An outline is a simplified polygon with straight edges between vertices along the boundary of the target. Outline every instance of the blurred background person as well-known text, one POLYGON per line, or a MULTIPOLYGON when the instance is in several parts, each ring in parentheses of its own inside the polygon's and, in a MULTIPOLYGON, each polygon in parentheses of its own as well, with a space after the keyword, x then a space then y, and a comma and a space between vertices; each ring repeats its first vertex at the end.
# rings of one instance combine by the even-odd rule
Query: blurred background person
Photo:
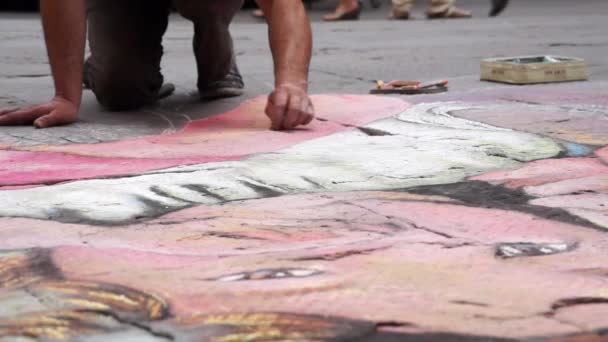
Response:
MULTIPOLYGON (((473 16, 470 11, 461 9, 455 6, 455 0, 428 0, 427 16, 429 19, 448 18, 469 18, 473 16)), ((359 19, 363 6, 362 0, 340 0, 337 6, 333 12, 324 16, 322 20, 329 21, 354 20, 359 19)), ((390 16, 391 19, 395 19, 406 20, 410 18, 411 10, 415 4, 415 0, 392 0, 392 10, 390 16)), ((262 9, 257 9, 252 12, 253 16, 261 19, 265 17, 262 9)), ((379 7, 382 3, 378 0, 370 0, 371 6, 375 8, 379 7)), ((503 0, 500 2, 506 2, 503 0)))
MULTIPOLYGON (((427 16, 429 19, 446 18, 468 18, 472 17, 472 12, 455 7, 455 0, 427 0, 428 2, 427 16)), ((392 0, 392 12, 390 18, 395 19, 406 20, 410 18, 411 10, 415 3, 415 0, 392 0)))
MULTIPOLYGON (((363 7, 363 3, 358 0, 340 0, 339 3, 333 12, 323 17, 324 21, 356 20, 358 20, 363 7)), ((262 10, 257 9, 252 12, 252 16, 259 18, 263 18, 264 14, 262 10)), ((370 3, 373 8, 377 8, 381 6, 381 0, 370 0, 370 3)))

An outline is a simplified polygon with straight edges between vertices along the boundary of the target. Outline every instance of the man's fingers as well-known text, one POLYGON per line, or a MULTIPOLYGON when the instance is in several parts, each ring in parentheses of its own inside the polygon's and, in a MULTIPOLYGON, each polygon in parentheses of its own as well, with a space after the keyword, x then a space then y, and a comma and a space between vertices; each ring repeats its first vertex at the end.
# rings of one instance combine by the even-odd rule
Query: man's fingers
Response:
POLYGON ((309 124, 313 120, 314 116, 314 110, 310 101, 307 97, 301 99, 298 107, 299 115, 298 120, 296 124, 293 128, 300 126, 304 126, 309 124))
POLYGON ((284 117, 285 107, 280 107, 273 104, 269 103, 266 109, 266 113, 269 118, 270 118, 271 122, 271 129, 274 130, 280 130, 282 129, 284 117))
POLYGON ((301 108, 303 102, 301 98, 297 96, 292 95, 289 100, 288 107, 283 125, 285 129, 294 129, 300 124, 301 120, 302 110, 302 106, 301 108))
POLYGON ((289 100, 289 96, 285 93, 281 92, 275 92, 270 95, 268 103, 266 110, 266 113, 271 120, 272 123, 271 128, 273 130, 280 130, 284 128, 285 112, 287 108, 289 100))
POLYGON ((314 116, 314 110, 312 105, 309 99, 307 98, 303 100, 302 106, 303 110, 300 116, 300 120, 299 125, 303 125, 303 126, 307 125, 313 120, 314 116))
POLYGON ((0 116, 14 112, 20 109, 17 107, 12 107, 10 108, 0 109, 0 116))
POLYGON ((308 114, 307 117, 306 122, 303 124, 307 125, 311 123, 314 120, 315 116, 316 115, 314 106, 311 100, 309 99, 307 108, 306 113, 308 114))
POLYGON ((277 107, 286 107, 289 101, 289 94, 283 91, 274 91, 269 97, 269 103, 277 107))
POLYGON ((314 118, 314 107, 306 92, 298 89, 284 88, 286 89, 279 89, 270 95, 266 109, 266 113, 270 118, 272 122, 272 130, 290 130, 302 125, 307 125, 311 123, 314 118))
POLYGON ((32 108, 14 111, 4 115, 0 116, 0 126, 13 125, 21 125, 30 124, 39 117, 46 114, 49 110, 45 107, 36 107, 32 108))
POLYGON ((50 113, 39 118, 34 121, 34 126, 37 128, 44 128, 62 125, 68 124, 73 122, 73 120, 67 118, 55 110, 50 113))
POLYGON ((26 119, 21 115, 13 113, 11 113, 0 116, 0 126, 21 125, 26 119))
POLYGON ((300 124, 305 125, 306 125, 310 124, 313 120, 314 119, 314 115, 309 113, 303 115, 304 118, 302 123, 300 124))

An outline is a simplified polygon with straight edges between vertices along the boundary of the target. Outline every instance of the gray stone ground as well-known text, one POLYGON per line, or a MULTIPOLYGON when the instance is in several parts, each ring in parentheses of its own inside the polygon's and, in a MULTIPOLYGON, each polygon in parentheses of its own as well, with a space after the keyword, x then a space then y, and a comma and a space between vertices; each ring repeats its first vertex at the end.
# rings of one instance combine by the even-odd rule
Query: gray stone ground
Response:
MULTIPOLYGON (((590 332, 605 325, 605 239, 596 231, 583 227, 604 228, 605 166, 596 158, 552 159, 524 166, 524 175, 546 182, 526 190, 464 179, 468 175, 558 155, 560 139, 572 140, 569 150, 590 153, 581 140, 603 139, 593 147, 604 146, 604 96, 593 103, 568 106, 495 107, 495 118, 515 107, 535 117, 515 123, 505 120, 514 131, 491 128, 463 133, 461 118, 435 125, 407 126, 408 115, 364 126, 372 133, 355 132, 301 144, 274 156, 290 164, 289 153, 299 156, 294 167, 273 167, 271 152, 213 170, 206 164, 116 178, 77 181, 59 185, 2 191, 1 250, 23 248, 18 251, 0 253, 0 280, 6 283, 0 294, 0 341, 3 336, 45 336, 53 333, 102 334, 82 341, 153 341, 246 332, 271 334, 280 329, 316 327, 343 336, 373 336, 373 341, 500 341, 504 340, 442 334, 444 330, 502 336, 544 336, 590 332), (578 249, 555 259, 523 259, 514 262, 495 258, 490 246, 504 242, 564 241, 578 249), (267 308, 318 314, 323 316, 258 316, 259 326, 249 317, 193 316, 192 327, 187 327, 189 314, 249 310, 256 315, 267 308), (149 221, 150 216, 201 203, 214 195, 222 203, 149 221), (147 219, 130 226, 101 227, 106 212, 111 219, 147 219), (349 191, 323 196, 309 194, 271 199, 288 191, 349 191), (318 268, 328 270, 320 279, 282 279, 318 268), (331 315, 365 317, 366 322, 353 323, 324 316, 328 311, 331 315), (228 203, 230 193, 258 200, 228 203), (241 279, 266 281, 264 291, 241 279), (368 187, 375 178, 386 179, 387 185, 368 187), (439 334, 402 335, 418 329, 439 334), (394 189, 366 194, 363 189, 394 189), (308 169, 324 177, 309 178, 308 169), (88 224, 64 225, 61 220, 88 224), (368 128, 388 134, 380 137, 368 128), (14 321, 15 312, 24 314, 14 321)), ((607 0, 515 0, 503 17, 487 19, 488 0, 460 0, 461 6, 475 10, 475 20, 424 21, 419 6, 416 21, 398 22, 384 20, 389 7, 364 12, 361 22, 322 23, 319 19, 335 2, 314 6, 315 54, 311 72, 312 93, 367 93, 374 79, 450 79, 451 94, 440 99, 466 99, 487 88, 533 90, 547 86, 517 87, 479 81, 479 61, 485 57, 537 54, 569 55, 587 59, 592 80, 583 84, 550 86, 565 92, 578 87, 586 97, 608 90, 607 0)), ((194 96, 196 73, 190 48, 191 24, 175 15, 165 41, 167 54, 163 64, 167 80, 177 84, 177 94, 154 107, 131 113, 106 113, 88 92, 79 124, 38 131, 31 127, 0 127, 0 144, 89 143, 176 130, 189 121, 233 108, 243 100, 268 93, 272 88, 272 67, 264 25, 242 11, 232 27, 240 65, 248 86, 245 97, 202 104, 194 96)), ((47 100, 53 90, 38 18, 32 14, 0 13, 0 108, 47 100)), ((9 151, 0 168, 3 174, 27 180, 53 173, 56 159, 32 158, 24 162, 9 151)), ((107 158, 79 164, 78 154, 68 154, 64 160, 74 159, 56 173, 78 172, 120 164, 107 158)), ((589 336, 557 341, 604 341, 601 335, 589 336)), ((506 181, 509 175, 486 175, 486 180, 506 181)), ((482 113, 462 111, 475 124, 482 113)), ((409 113, 417 124, 426 111, 409 113)), ((405 98, 432 102, 435 96, 405 98)))
MULTIPOLYGON (((565 0, 514 0, 503 16, 496 18, 486 18, 490 1, 462 0, 460 6, 474 10, 475 18, 471 20, 428 21, 423 18, 423 0, 417 7, 414 20, 403 22, 385 20, 389 8, 388 3, 376 11, 367 6, 360 22, 323 23, 319 18, 335 4, 333 0, 315 5, 310 14, 314 22, 315 45, 311 76, 311 93, 366 93, 375 79, 426 79, 447 78, 451 84, 451 92, 468 92, 490 87, 508 87, 479 81, 479 63, 482 58, 534 54, 551 54, 581 57, 588 61, 592 82, 608 80, 608 44, 606 15, 608 11, 608 2, 604 0, 569 1, 565 0)), ((163 64, 166 80, 177 84, 177 93, 158 106, 133 113, 107 113, 102 111, 90 93, 86 94, 80 123, 72 126, 41 130, 25 127, 0 128, 0 142, 24 144, 94 142, 161 132, 177 129, 189 120, 224 111, 235 106, 242 98, 218 101, 210 104, 199 104, 194 96, 196 73, 190 47, 191 32, 190 23, 175 15, 165 38, 166 55, 163 64)), ((33 14, 2 13, 0 20, 0 106, 17 106, 47 99, 52 93, 52 85, 38 18, 33 14)), ((246 10, 239 14, 232 27, 239 63, 247 84, 245 99, 268 93, 272 87, 272 66, 266 39, 266 26, 252 18, 246 10)))

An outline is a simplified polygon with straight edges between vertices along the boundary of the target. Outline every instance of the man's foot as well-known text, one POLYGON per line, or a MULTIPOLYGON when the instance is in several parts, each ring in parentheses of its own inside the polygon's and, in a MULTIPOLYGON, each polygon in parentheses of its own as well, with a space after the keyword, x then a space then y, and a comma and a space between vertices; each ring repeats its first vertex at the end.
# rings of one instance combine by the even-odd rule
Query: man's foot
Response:
POLYGON ((223 79, 203 84, 199 83, 199 92, 201 100, 205 101, 222 98, 239 96, 243 94, 244 90, 244 83, 241 75, 235 63, 234 62, 228 74, 223 79))
POLYGON ((323 20, 328 21, 356 20, 358 20, 361 12, 362 6, 361 2, 357 1, 352 4, 352 6, 346 7, 339 5, 334 12, 323 17, 323 20))
POLYGON ((430 19, 442 19, 453 18, 457 19, 462 18, 471 18, 472 16, 472 12, 454 7, 451 8, 444 12, 436 13, 428 13, 427 16, 430 19))

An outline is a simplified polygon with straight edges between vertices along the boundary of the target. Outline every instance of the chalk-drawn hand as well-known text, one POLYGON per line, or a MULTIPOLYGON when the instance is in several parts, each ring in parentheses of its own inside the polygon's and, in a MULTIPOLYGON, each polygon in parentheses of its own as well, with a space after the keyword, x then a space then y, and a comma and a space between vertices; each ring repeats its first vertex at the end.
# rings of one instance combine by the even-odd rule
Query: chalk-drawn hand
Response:
POLYGON ((305 89, 291 84, 286 84, 277 87, 269 97, 266 109, 266 113, 272 121, 271 130, 290 130, 302 125, 308 125, 314 119, 315 113, 313 104, 305 89))
POLYGON ((78 106, 71 102, 61 97, 55 97, 49 102, 22 109, 18 108, 0 109, 0 126, 19 125, 28 125, 32 124, 37 128, 45 128, 54 126, 70 124, 78 120, 78 106))

